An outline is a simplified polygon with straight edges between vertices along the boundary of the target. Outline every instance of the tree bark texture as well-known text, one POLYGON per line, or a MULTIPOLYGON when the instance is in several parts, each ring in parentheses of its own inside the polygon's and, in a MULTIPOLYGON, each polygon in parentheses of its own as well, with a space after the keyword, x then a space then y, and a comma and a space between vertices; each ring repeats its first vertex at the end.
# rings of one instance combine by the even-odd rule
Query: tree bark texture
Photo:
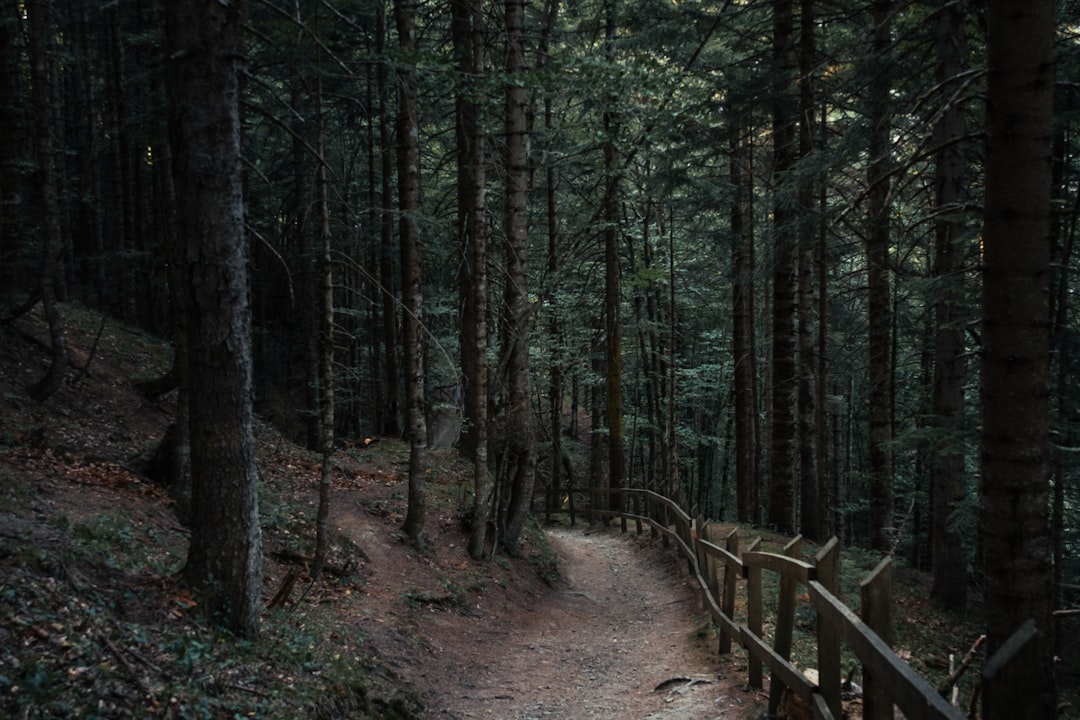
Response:
POLYGON ((28 46, 31 68, 33 117, 37 127, 35 147, 42 207, 41 230, 43 236, 40 287, 44 313, 48 324, 50 341, 50 365, 45 375, 29 388, 30 396, 40 402, 47 400, 60 388, 68 365, 68 354, 63 317, 58 304, 57 288, 61 251, 61 231, 53 136, 54 123, 53 92, 48 48, 52 45, 48 39, 52 37, 49 19, 52 2, 44 1, 27 8, 29 24, 28 46))
POLYGON ((938 85, 943 106, 934 134, 935 146, 941 148, 936 156, 935 181, 938 219, 935 224, 933 277, 937 287, 935 306, 933 405, 932 420, 936 428, 934 446, 928 456, 932 487, 932 524, 934 580, 931 596, 945 607, 961 611, 966 607, 968 578, 964 533, 959 520, 966 493, 964 418, 964 387, 966 376, 963 309, 966 303, 963 248, 965 225, 962 219, 966 197, 967 169, 960 141, 965 136, 964 109, 956 97, 965 49, 964 11, 960 4, 943 0, 938 19, 936 43, 938 85))
POLYGON ((228 4, 178 0, 167 5, 170 118, 180 240, 184 248, 184 273, 190 313, 188 320, 190 391, 190 426, 193 520, 185 576, 202 597, 202 605, 219 614, 231 630, 246 636, 258 635, 262 588, 262 555, 257 496, 258 477, 254 449, 252 404, 251 318, 244 224, 243 180, 240 153, 239 70, 244 50, 242 36, 247 3, 239 1, 228 4))
MULTIPOLYGON (((408 506, 403 530, 417 549, 426 551, 425 530, 427 496, 426 477, 427 432, 425 414, 423 331, 422 255, 418 223, 420 207, 419 130, 417 104, 417 81, 415 68, 405 63, 398 68, 399 103, 396 127, 400 222, 399 229, 403 315, 403 344, 404 354, 406 429, 410 448, 408 475, 408 506)), ((416 51, 415 0, 399 0, 395 5, 395 15, 401 53, 409 63, 416 51)))
POLYGON ((794 89, 794 75, 797 67, 794 37, 793 0, 773 0, 773 41, 775 84, 772 100, 774 157, 773 178, 774 207, 773 308, 771 411, 772 416, 767 513, 767 523, 781 533, 795 534, 795 488, 797 480, 797 394, 798 386, 796 356, 797 268, 798 219, 795 209, 790 173, 796 162, 796 119, 798 96, 794 89))
MULTIPOLYGON (((620 231, 619 219, 620 181, 619 153, 617 143, 620 121, 616 105, 618 98, 612 91, 606 94, 603 123, 605 132, 604 153, 605 189, 603 202, 605 264, 604 316, 605 320, 605 377, 607 422, 609 435, 608 446, 608 486, 613 490, 624 486, 626 479, 622 377, 621 296, 620 231)), ((608 62, 615 63, 616 0, 605 0, 604 8, 606 29, 605 52, 608 62)), ((619 495, 612 493, 608 495, 608 510, 618 510, 619 495)))
POLYGON ((1054 3, 1050 0, 991 0, 988 5, 988 74, 986 129, 986 190, 983 243, 983 349, 981 383, 982 423, 979 527, 982 544, 988 653, 994 653, 1023 622, 1033 618, 1037 630, 1031 655, 1038 661, 1017 667, 1015 673, 985 685, 983 715, 988 720, 1020 720, 1056 717, 1051 614, 1053 609, 1048 467, 1049 358, 1049 323, 1051 147, 1054 64, 1054 3))
POLYGON ((525 69, 524 38, 524 21, 525 5, 523 0, 507 0, 505 4, 505 24, 507 48, 505 98, 506 144, 506 240, 504 302, 507 323, 504 356, 507 388, 506 421, 503 425, 506 475, 502 480, 505 484, 503 494, 506 510, 501 540, 505 549, 514 554, 526 518, 530 510, 535 477, 535 430, 533 426, 529 369, 529 345, 531 322, 527 282, 527 225, 529 166, 528 162, 527 111, 528 95, 522 74, 525 69))
POLYGON ((866 230, 866 252, 868 283, 868 363, 870 523, 870 542, 872 549, 891 551, 895 531, 894 518, 892 440, 892 383, 891 338, 892 311, 890 297, 889 261, 890 245, 890 196, 891 142, 890 138, 891 114, 889 68, 891 18, 893 12, 891 0, 874 0, 871 60, 873 71, 869 77, 868 100, 868 119, 870 126, 866 230))

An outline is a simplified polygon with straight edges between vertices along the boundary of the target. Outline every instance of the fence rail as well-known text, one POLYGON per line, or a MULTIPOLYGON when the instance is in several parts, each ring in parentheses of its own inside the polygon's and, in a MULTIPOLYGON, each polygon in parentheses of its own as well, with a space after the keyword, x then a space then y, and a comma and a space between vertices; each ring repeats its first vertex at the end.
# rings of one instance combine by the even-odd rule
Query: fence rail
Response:
MULTIPOLYGON (((728 654, 737 640, 748 652, 748 685, 762 690, 766 667, 770 673, 769 716, 776 714, 784 687, 803 700, 816 720, 837 720, 842 717, 841 694, 842 687, 841 644, 846 645, 862 664, 863 692, 863 717, 867 720, 892 720, 894 705, 910 720, 965 720, 965 715, 945 699, 932 684, 918 674, 891 649, 891 558, 885 558, 861 583, 861 616, 845 605, 839 596, 839 543, 834 537, 819 550, 811 563, 801 560, 802 537, 793 538, 780 553, 761 551, 758 537, 740 551, 740 539, 734 529, 719 544, 709 537, 710 525, 692 516, 671 499, 646 489, 590 488, 594 507, 613 508, 610 497, 614 495, 623 510, 592 510, 594 516, 620 519, 624 533, 632 520, 641 534, 644 524, 667 545, 674 541, 701 589, 703 603, 719 631, 719 651, 728 654), (790 662, 798 588, 804 587, 816 612, 817 683, 810 679, 790 662), (763 636, 763 572, 779 575, 775 620, 771 645, 763 636), (745 593, 745 620, 741 622, 735 618, 736 597, 741 587, 745 593)), ((985 666, 996 675, 1008 662, 1004 652, 1015 658, 1030 637, 1026 625, 985 666)), ((984 682, 991 681, 984 670, 984 682)))

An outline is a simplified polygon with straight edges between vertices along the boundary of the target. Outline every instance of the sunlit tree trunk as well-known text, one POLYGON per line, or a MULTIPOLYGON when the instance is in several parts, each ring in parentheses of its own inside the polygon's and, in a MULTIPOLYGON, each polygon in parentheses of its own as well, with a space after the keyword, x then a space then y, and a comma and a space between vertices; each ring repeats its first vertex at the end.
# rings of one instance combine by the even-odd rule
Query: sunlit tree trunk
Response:
MULTIPOLYGON (((419 130, 417 108, 417 81, 415 68, 405 63, 398 68, 399 101, 397 123, 397 159, 400 219, 399 228, 402 286, 406 427, 410 450, 408 473, 408 506, 403 530, 417 549, 426 550, 425 528, 427 499, 425 464, 427 452, 427 437, 424 387, 422 261, 419 232, 420 184, 419 130)), ((416 51, 415 0, 398 0, 394 5, 400 52, 410 63, 416 51)))
POLYGON ((195 0, 177 0, 167 5, 170 112, 179 235, 184 248, 184 284, 189 294, 188 338, 189 342, 192 526, 185 576, 198 593, 204 608, 221 614, 230 629, 245 636, 258 635, 262 595, 262 548, 257 495, 258 479, 254 443, 252 401, 251 321, 239 124, 239 67, 244 60, 243 27, 247 8, 245 2, 204 4, 195 0))
POLYGON ((1051 153, 1053 106, 1055 17, 1053 0, 991 0, 988 4, 988 74, 986 128, 986 186, 983 241, 982 409, 979 529, 982 542, 988 653, 993 654, 1027 619, 1033 619, 1038 632, 1024 658, 1009 674, 983 685, 983 717, 989 720, 1051 718, 1057 716, 1052 623, 1053 597, 1048 468, 1049 458, 1049 329, 1051 153))

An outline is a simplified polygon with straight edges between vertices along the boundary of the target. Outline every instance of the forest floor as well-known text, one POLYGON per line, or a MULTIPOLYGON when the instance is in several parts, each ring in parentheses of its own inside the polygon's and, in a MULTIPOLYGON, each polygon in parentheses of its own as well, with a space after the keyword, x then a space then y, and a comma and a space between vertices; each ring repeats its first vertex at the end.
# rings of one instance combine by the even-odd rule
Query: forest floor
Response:
POLYGON ((37 314, 0 327, 0 680, 0 718, 81 717, 439 718, 693 720, 750 718, 759 715, 764 696, 745 687, 745 654, 719 658, 695 587, 677 558, 656 539, 604 528, 529 525, 517 559, 501 555, 476 563, 464 552, 468 468, 452 449, 430 453, 428 467, 431 498, 426 528, 430 553, 416 553, 399 533, 405 509, 405 446, 398 442, 354 439, 335 456, 330 573, 317 583, 308 582, 304 560, 312 546, 319 460, 263 421, 257 427, 265 556, 265 598, 269 601, 296 579, 284 605, 264 612, 260 640, 230 638, 207 618, 179 578, 188 539, 164 492, 138 472, 172 418, 171 398, 149 399, 135 390, 135 381, 152 379, 169 368, 169 350, 162 342, 109 321, 98 339, 100 316, 67 306, 72 364, 62 389, 43 405, 28 400, 24 389, 45 372, 44 328, 37 314))

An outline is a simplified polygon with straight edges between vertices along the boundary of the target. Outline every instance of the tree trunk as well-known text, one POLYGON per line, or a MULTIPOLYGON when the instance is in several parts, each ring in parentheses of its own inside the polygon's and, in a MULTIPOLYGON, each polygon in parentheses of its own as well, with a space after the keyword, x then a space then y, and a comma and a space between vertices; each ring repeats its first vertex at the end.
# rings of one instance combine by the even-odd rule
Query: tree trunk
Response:
POLYGON ((0 315, 7 316, 6 308, 15 303, 17 290, 22 289, 18 272, 22 241, 18 216, 18 209, 22 183, 21 174, 17 169, 19 156, 19 133, 11 131, 22 126, 16 106, 16 81, 19 75, 17 68, 18 56, 15 44, 18 26, 16 8, 5 4, 0 19, 0 127, 9 128, 8 132, 0 132, 0 315))
POLYGON ((456 98, 456 118, 458 165, 458 225, 461 231, 462 261, 459 285, 462 296, 461 343, 465 432, 462 437, 463 450, 473 461, 474 502, 468 553, 477 560, 484 552, 493 499, 494 489, 488 467, 487 376, 487 238, 484 151, 485 134, 480 116, 479 81, 484 69, 484 37, 482 0, 452 0, 453 35, 461 85, 456 98))
POLYGON ((1051 142, 1053 107, 1055 13, 1052 0, 990 0, 988 16, 988 73, 986 131, 986 189, 983 242, 982 425, 979 529, 983 553, 988 653, 995 653, 1021 624, 1032 618, 1038 631, 1026 656, 1035 661, 1020 664, 1007 675, 984 684, 983 715, 988 720, 1050 718, 1057 716, 1051 614, 1053 609, 1048 467, 1048 383, 1049 379, 1048 294, 1050 267, 1051 142))
MULTIPOLYGON (((408 507, 403 530, 418 550, 426 552, 425 529, 427 497, 424 468, 427 451, 427 438, 424 389, 422 259, 418 226, 420 207, 419 134, 417 107, 417 81, 415 69, 407 64, 398 68, 399 104, 397 123, 397 162, 399 189, 401 272, 403 315, 403 333, 407 434, 410 445, 408 476, 408 507)), ((400 51, 405 58, 412 58, 416 51, 415 0, 399 0, 394 4, 400 51)))
MULTIPOLYGON (((820 494, 818 455, 822 433, 816 407, 818 403, 816 374, 818 370, 814 328, 817 307, 815 301, 815 251, 817 244, 814 230, 817 223, 814 192, 815 178, 811 173, 802 173, 798 182, 798 207, 800 214, 798 246, 798 318, 799 374, 798 397, 799 432, 800 533, 812 541, 824 541, 819 504, 820 494)), ((813 150, 814 91, 811 79, 815 64, 814 0, 800 0, 799 81, 800 99, 799 158, 807 158, 813 150)))
POLYGON ((535 476, 535 442, 532 416, 529 363, 530 315, 527 281, 527 219, 528 181, 527 92, 522 74, 525 70, 524 37, 525 0, 505 0, 505 25, 507 46, 505 100, 506 138, 506 211, 505 226, 507 239, 504 296, 507 326, 504 360, 508 388, 505 425, 506 460, 509 476, 505 477, 504 495, 507 511, 501 542, 508 552, 516 555, 518 541, 530 509, 535 476))
POLYGON ((949 609, 961 611, 966 607, 968 581, 966 548, 959 518, 966 495, 964 419, 964 388, 966 372, 962 308, 966 297, 962 238, 966 227, 962 219, 967 182, 966 163, 960 143, 965 134, 964 109, 951 90, 958 84, 965 52, 965 12, 960 4, 944 0, 939 11, 937 30, 937 82, 944 106, 934 134, 934 143, 938 149, 935 171, 937 209, 933 275, 937 285, 935 308, 933 407, 932 417, 936 428, 934 446, 928 456, 932 487, 932 522, 934 582, 930 596, 949 609))
POLYGON ((312 578, 317 580, 326 562, 329 545, 328 523, 332 477, 332 460, 334 449, 335 411, 334 364, 334 285, 325 144, 325 115, 323 105, 323 87, 320 67, 320 75, 317 81, 317 159, 316 185, 320 223, 319 270, 320 285, 319 300, 317 319, 319 331, 319 372, 318 377, 320 418, 320 466, 319 499, 316 517, 316 545, 311 571, 312 578))
POLYGON ((733 121, 731 130, 729 167, 734 196, 730 210, 733 276, 732 283, 734 378, 736 518, 738 522, 751 524, 757 521, 757 495, 758 459, 756 374, 757 368, 754 338, 754 286, 753 277, 754 251, 752 237, 746 222, 745 154, 740 136, 743 128, 733 121))
POLYGON ((771 431, 767 517, 768 524, 781 533, 795 534, 795 493, 797 460, 796 414, 797 405, 796 326, 797 217, 790 194, 793 190, 790 174, 795 162, 797 97, 793 88, 793 76, 796 68, 792 0, 773 0, 773 43, 776 85, 772 101, 774 156, 773 182, 774 206, 773 315, 771 409, 771 431))
POLYGON ((872 66, 868 92, 870 135, 867 204, 866 255, 868 279, 868 305, 869 331, 868 342, 869 422, 870 542, 872 549, 891 551, 895 531, 893 514, 892 419, 891 330, 892 315, 889 273, 890 229, 890 80, 891 17, 893 12, 891 0, 873 0, 872 66))
POLYGON ((390 110, 390 61, 387 57, 386 43, 387 27, 385 8, 386 0, 378 0, 376 11, 376 52, 380 60, 378 64, 377 81, 379 91, 381 191, 379 270, 382 303, 384 364, 386 378, 385 407, 381 415, 384 424, 377 430, 384 435, 399 436, 402 432, 400 367, 398 329, 398 314, 395 293, 394 207, 393 202, 394 159, 395 153, 391 130, 393 126, 390 110))
POLYGON ((241 0, 227 5, 178 0, 167 5, 170 111, 180 239, 185 248, 184 269, 190 304, 189 328, 190 414, 193 522, 185 575, 209 611, 220 613, 231 630, 248 637, 258 635, 262 585, 262 554, 257 495, 258 477, 254 449, 252 400, 251 323, 244 223, 244 206, 240 141, 238 68, 244 57, 242 36, 247 4, 241 0))
MULTIPOLYGON (((606 96, 603 122, 605 135, 604 150, 605 191, 603 201, 605 264, 604 316, 605 320, 605 369, 606 405, 608 432, 608 485, 611 489, 622 488, 626 481, 623 415, 621 310, 621 285, 619 205, 620 181, 619 153, 617 145, 620 123, 619 115, 615 107, 618 98, 610 91, 606 96)), ((609 63, 615 63, 615 47, 616 13, 615 0, 605 0, 604 6, 606 30, 605 55, 609 63)), ((617 493, 609 493, 608 510, 619 510, 617 493)))
POLYGON ((44 311, 49 329, 51 354, 49 368, 45 375, 29 388, 30 397, 43 403, 60 388, 68 366, 68 353, 63 318, 58 303, 56 288, 61 251, 60 209, 55 166, 53 134, 54 126, 53 89, 49 71, 50 21, 51 2, 46 0, 27 8, 29 22, 28 47, 31 69, 33 115, 37 129, 35 146, 43 216, 41 220, 43 237, 40 285, 44 311))

